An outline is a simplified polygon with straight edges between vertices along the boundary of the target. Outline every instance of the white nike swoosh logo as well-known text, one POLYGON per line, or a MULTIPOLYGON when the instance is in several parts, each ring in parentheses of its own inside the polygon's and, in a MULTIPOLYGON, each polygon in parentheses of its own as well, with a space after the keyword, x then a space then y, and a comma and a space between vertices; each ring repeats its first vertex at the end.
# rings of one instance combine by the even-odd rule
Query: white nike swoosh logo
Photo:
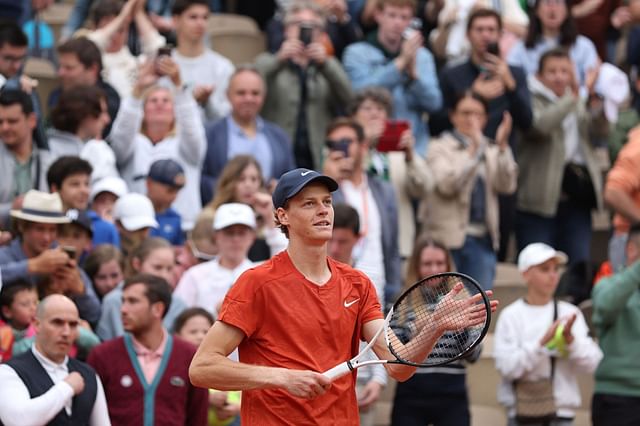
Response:
POLYGON ((350 302, 344 301, 344 307, 347 308, 348 308, 360 300, 359 298, 350 302))
POLYGON ((301 176, 303 176, 303 177, 312 172, 313 171, 307 171, 305 172, 301 172, 301 176))

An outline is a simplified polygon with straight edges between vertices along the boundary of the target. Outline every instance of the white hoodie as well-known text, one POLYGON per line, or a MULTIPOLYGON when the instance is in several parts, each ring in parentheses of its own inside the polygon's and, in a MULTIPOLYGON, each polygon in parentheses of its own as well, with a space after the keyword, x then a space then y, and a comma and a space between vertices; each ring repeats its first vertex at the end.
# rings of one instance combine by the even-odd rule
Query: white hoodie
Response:
MULTIPOLYGON (((508 416, 512 418, 515 414, 514 404, 513 380, 521 379, 532 381, 550 377, 551 368, 550 351, 540 346, 539 342, 553 322, 553 301, 541 306, 527 304, 522 298, 504 308, 498 319, 495 332, 494 347, 494 354, 496 366, 502 377, 498 390, 497 400, 508 409, 508 416)), ((577 379, 577 372, 592 374, 595 370, 603 355, 598 345, 588 334, 588 327, 580 310, 575 306, 566 302, 558 301, 558 319, 565 320, 575 313, 577 316, 572 328, 574 340, 568 347, 569 354, 567 358, 556 358, 554 380, 554 394, 559 417, 574 417, 574 409, 581 405, 581 397, 577 379)))

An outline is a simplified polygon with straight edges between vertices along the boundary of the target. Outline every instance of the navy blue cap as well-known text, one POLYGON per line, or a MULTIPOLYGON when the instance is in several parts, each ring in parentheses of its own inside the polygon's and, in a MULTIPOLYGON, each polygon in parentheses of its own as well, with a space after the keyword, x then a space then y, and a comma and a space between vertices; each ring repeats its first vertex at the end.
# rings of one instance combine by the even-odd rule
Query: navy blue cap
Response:
POLYGON ((163 160, 158 160, 152 163, 148 173, 148 178, 156 182, 174 187, 175 188, 182 188, 186 182, 184 170, 180 164, 174 160, 170 159, 161 159, 163 160))
POLYGON ((287 172, 281 176, 275 189, 272 196, 273 204, 275 209, 283 207, 287 200, 293 197, 309 184, 313 182, 319 182, 326 185, 331 193, 338 189, 338 183, 330 177, 319 173, 313 170, 302 168, 298 168, 287 172))
POLYGON ((89 233, 93 238, 93 232, 92 221, 88 214, 84 211, 75 209, 69 209, 65 214, 68 219, 70 219, 72 224, 75 224, 81 227, 89 233))

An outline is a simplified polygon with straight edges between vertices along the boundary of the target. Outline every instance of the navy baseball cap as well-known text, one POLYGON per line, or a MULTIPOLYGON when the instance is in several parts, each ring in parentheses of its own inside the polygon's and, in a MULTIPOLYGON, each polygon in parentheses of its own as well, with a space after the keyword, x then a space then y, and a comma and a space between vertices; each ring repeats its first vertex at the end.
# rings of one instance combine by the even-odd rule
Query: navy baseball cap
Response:
POLYGON ((79 210, 75 209, 70 209, 65 213, 66 217, 70 219, 72 224, 77 225, 81 227, 85 230, 93 237, 93 231, 92 222, 88 214, 84 211, 79 210))
POLYGON ((163 160, 158 160, 152 163, 148 173, 148 178, 153 181, 173 187, 178 189, 184 186, 186 181, 185 177, 184 170, 180 164, 174 160, 170 159, 161 159, 163 160))
POLYGON ((287 172, 281 176, 273 193, 272 198, 274 208, 284 207, 287 200, 293 197, 309 184, 313 182, 319 182, 326 185, 330 192, 335 192, 338 188, 338 183, 330 177, 319 173, 313 170, 302 168, 298 168, 287 172))

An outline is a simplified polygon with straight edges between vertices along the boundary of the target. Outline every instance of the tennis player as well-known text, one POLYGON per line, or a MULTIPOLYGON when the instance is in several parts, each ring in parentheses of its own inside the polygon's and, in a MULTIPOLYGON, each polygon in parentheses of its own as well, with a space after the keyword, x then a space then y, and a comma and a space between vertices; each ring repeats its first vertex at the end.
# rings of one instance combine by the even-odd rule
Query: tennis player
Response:
MULTIPOLYGON (((242 274, 224 299, 218 320, 209 331, 190 365, 190 377, 193 385, 221 390, 243 390, 241 417, 243 425, 359 425, 354 373, 331 381, 321 373, 357 355, 361 339, 370 341, 384 322, 374 286, 364 274, 327 256, 327 245, 332 236, 333 214, 331 193, 339 187, 333 179, 308 169, 293 169, 282 176, 272 196, 276 222, 289 239, 288 248, 268 261, 242 274), (237 347, 239 351, 239 363, 226 357, 237 347)), ((452 324, 447 324, 446 315, 440 315, 441 320, 434 320, 427 337, 415 352, 415 360, 419 362, 426 358, 435 342, 452 324)), ((406 365, 384 364, 390 376, 400 381, 408 379, 416 369, 406 365)), ((394 359, 381 337, 373 349, 380 359, 394 359)), ((454 292, 462 290, 461 284, 454 292)))

